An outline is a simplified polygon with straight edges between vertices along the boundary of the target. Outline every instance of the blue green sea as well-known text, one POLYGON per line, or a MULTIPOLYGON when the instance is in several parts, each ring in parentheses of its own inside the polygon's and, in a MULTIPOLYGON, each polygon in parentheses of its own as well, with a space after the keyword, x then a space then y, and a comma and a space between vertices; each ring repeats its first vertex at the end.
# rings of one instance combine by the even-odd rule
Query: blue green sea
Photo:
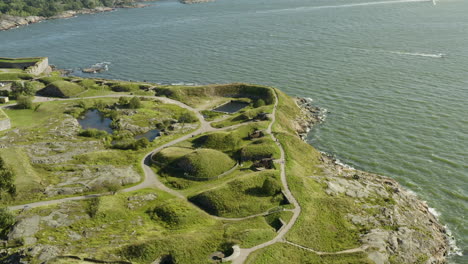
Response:
POLYGON ((113 12, 80 16, 70 19, 48 21, 0 33, 0 57, 48 56, 52 64, 64 69, 77 69, 103 62, 109 62, 109 71, 94 76, 115 79, 194 84, 245 82, 275 86, 293 96, 312 97, 317 106, 328 109, 326 121, 311 132, 307 140, 321 151, 334 155, 344 163, 357 168, 393 177, 428 203, 454 235, 457 249, 452 252, 451 263, 468 263, 468 22, 468 1, 462 0, 420 1, 404 0, 221 0, 204 4, 186 5, 171 1, 149 2, 150 7, 138 9, 120 9, 113 12))

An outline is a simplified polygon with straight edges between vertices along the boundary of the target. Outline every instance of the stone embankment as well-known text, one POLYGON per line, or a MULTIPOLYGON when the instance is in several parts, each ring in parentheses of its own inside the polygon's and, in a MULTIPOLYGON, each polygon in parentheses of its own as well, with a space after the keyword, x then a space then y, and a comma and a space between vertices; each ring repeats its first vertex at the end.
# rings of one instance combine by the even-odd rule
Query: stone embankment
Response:
MULTIPOLYGON (((437 264, 446 263, 446 258, 450 250, 450 246, 446 229, 442 226, 424 201, 419 200, 417 196, 403 187, 396 181, 390 178, 354 169, 325 154, 321 156, 322 162, 323 176, 309 176, 326 187, 326 193, 331 196, 341 197, 345 196, 353 200, 358 207, 354 212, 347 215, 349 221, 363 230, 360 240, 370 258, 377 264, 392 263, 416 263, 437 264)), ((311 127, 322 121, 317 114, 321 112, 318 108, 312 106, 310 100, 299 98, 298 103, 302 110, 302 115, 297 121, 296 127, 298 132, 303 137, 311 127)))

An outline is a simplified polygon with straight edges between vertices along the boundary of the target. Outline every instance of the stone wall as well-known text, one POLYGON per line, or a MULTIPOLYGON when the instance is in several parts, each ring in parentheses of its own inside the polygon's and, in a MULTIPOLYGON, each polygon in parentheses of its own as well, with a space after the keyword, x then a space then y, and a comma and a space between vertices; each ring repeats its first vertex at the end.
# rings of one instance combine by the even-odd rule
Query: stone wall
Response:
POLYGON ((29 67, 26 71, 26 73, 35 74, 33 75, 38 75, 43 73, 49 69, 49 65, 48 58, 46 57, 44 58, 43 58, 34 65, 29 67))
POLYGON ((11 125, 10 120, 11 119, 8 118, 0 120, 0 131, 6 130, 11 128, 11 125))
POLYGON ((49 70, 49 64, 48 59, 49 58, 46 57, 42 58, 37 58, 37 61, 33 62, 15 62, 13 58, 11 62, 0 62, 0 68, 9 68, 20 69, 25 70, 25 74, 26 73, 37 75, 41 74, 48 70, 49 70))

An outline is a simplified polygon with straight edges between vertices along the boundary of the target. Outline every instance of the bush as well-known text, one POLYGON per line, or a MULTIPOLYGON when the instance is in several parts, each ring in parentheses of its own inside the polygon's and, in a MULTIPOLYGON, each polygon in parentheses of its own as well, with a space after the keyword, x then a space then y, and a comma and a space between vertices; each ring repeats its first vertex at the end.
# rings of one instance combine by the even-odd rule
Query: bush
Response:
POLYGON ((94 80, 90 79, 84 79, 80 81, 79 80, 79 84, 83 87, 87 89, 98 89, 99 87, 94 80))
POLYGON ((118 103, 119 105, 123 106, 127 106, 129 103, 129 99, 126 97, 120 97, 118 103))
POLYGON ((89 129, 88 129, 80 131, 79 136, 87 137, 98 138, 102 138, 108 136, 109 134, 105 131, 92 128, 91 128, 89 129))
POLYGON ((260 107, 265 106, 265 101, 263 99, 259 99, 255 101, 254 106, 256 108, 260 107))
POLYGON ((85 210, 88 215, 92 218, 94 218, 97 214, 99 207, 100 203, 100 199, 99 197, 95 197, 95 198, 90 199, 87 201, 85 210))
POLYGON ((132 98, 131 98, 128 104, 128 107, 131 109, 137 109, 142 107, 141 101, 138 97, 134 97, 132 98))
POLYGON ((189 112, 184 112, 186 113, 182 113, 179 117, 178 120, 179 123, 193 123, 198 121, 198 118, 193 114, 189 112))
POLYGON ((16 220, 15 219, 14 215, 6 208, 0 208, 0 236, 5 236, 9 232, 11 228, 15 223, 16 220))
POLYGON ((5 162, 0 157, 0 193, 4 191, 5 192, 12 196, 16 196, 16 187, 14 183, 14 175, 12 169, 6 166, 5 162))
POLYGON ((116 92, 130 92, 139 90, 139 86, 138 84, 130 83, 116 83, 112 85, 111 84, 111 89, 116 92))
POLYGON ((32 109, 33 107, 32 97, 30 96, 20 96, 17 98, 17 102, 16 107, 18 109, 32 109))
POLYGON ((129 150, 137 150, 145 148, 149 146, 150 144, 149 140, 146 138, 140 138, 142 139, 126 141, 117 143, 112 146, 112 147, 116 149, 129 150))

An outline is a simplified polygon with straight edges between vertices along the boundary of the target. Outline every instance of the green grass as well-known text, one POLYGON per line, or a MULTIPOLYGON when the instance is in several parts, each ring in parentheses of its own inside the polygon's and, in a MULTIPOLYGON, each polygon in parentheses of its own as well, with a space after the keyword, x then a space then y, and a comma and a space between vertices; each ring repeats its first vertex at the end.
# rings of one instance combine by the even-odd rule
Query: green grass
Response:
POLYGON ((15 176, 15 185, 17 189, 17 195, 16 199, 21 200, 25 200, 35 198, 37 198, 35 193, 41 191, 42 188, 41 183, 41 179, 36 173, 32 166, 31 166, 29 158, 25 152, 22 148, 5 148, 0 150, 0 156, 8 167, 12 168, 13 172, 15 176))
POLYGON ((0 58, 0 62, 5 63, 36 63, 43 59, 44 58, 39 57, 29 58, 2 58, 4 57, 0 58))
POLYGON ((23 80, 30 80, 34 78, 32 74, 22 73, 14 73, 9 72, 5 73, 0 73, 0 81, 6 81, 23 80))
POLYGON ((170 163, 163 166, 167 171, 170 175, 174 171, 173 167, 180 171, 179 177, 186 177, 204 179, 208 179, 219 175, 227 171, 233 167, 236 163, 229 156, 219 151, 214 150, 210 149, 198 149, 193 151, 170 163), (188 175, 183 175, 186 173, 188 175))
POLYGON ((250 144, 241 149, 241 154, 242 160, 259 160, 263 158, 279 158, 280 154, 279 149, 275 142, 269 137, 265 137, 259 140, 255 140, 250 144))
POLYGON ((223 186, 189 197, 189 200, 194 203, 207 212, 214 215, 226 217, 243 217, 264 212, 272 208, 279 206, 283 201, 283 195, 280 193, 270 196, 266 194, 262 188, 266 178, 270 177, 279 181, 278 173, 273 171, 252 173, 235 180, 229 182, 223 186))
POLYGON ((153 156, 153 160, 156 162, 164 164, 169 164, 182 157, 194 151, 194 150, 189 148, 173 147, 169 147, 164 149, 157 153, 153 156))
POLYGON ((195 145, 202 146, 200 147, 214 149, 222 151, 232 151, 237 150, 240 144, 241 144, 242 136, 240 133, 232 132, 217 132, 204 135, 198 138, 194 141, 195 145))
POLYGON ((215 96, 227 96, 232 97, 232 95, 238 95, 247 97, 251 96, 252 97, 262 98, 267 104, 272 104, 274 101, 274 97, 271 88, 263 86, 238 83, 236 84, 219 85, 197 86, 193 87, 175 86, 162 86, 157 88, 156 91, 158 95, 165 96, 178 100, 193 106, 196 105, 200 98, 215 96))
POLYGON ((263 249, 256 251, 250 255, 245 264, 271 264, 294 263, 321 264, 371 264, 375 262, 369 260, 364 253, 359 253, 336 255, 320 256, 312 252, 290 245, 283 243, 277 243, 263 249))
POLYGON ((43 77, 38 80, 46 85, 50 84, 56 81, 62 81, 66 79, 60 76, 51 76, 49 77, 43 77))
MULTIPOLYGON (((56 227, 42 226, 42 230, 36 234, 39 243, 43 244, 56 245, 65 249, 62 255, 75 255, 105 260, 128 260, 134 263, 150 263, 159 257, 170 254, 179 263, 206 263, 209 255, 214 252, 223 249, 227 241, 223 236, 224 229, 221 222, 213 219, 203 212, 184 201, 172 197, 166 193, 147 189, 136 192, 101 197, 95 216, 90 218, 87 214, 85 209, 89 201, 74 202, 67 204, 67 215, 72 219, 79 219, 70 226, 56 227), (128 205, 133 203, 127 197, 151 194, 158 196, 155 200, 136 203, 137 207, 129 209, 128 205), (68 235, 71 230, 83 236, 80 240, 76 241, 71 240, 68 235), (73 243, 70 248, 65 245, 69 242, 73 243), (153 211, 158 211, 159 215, 152 215, 153 211), (122 258, 116 258, 117 254, 122 258), (49 240, 51 236, 53 240, 49 240)), ((46 212, 41 213, 36 210, 34 214, 46 215, 58 208, 40 208, 46 212)))
POLYGON ((265 217, 257 217, 241 221, 225 221, 224 226, 224 232, 223 237, 234 242, 239 245, 243 248, 248 248, 268 241, 272 239, 277 235, 275 229, 271 226, 268 223, 265 219, 265 217))
POLYGON ((53 82, 49 84, 43 89, 39 91, 40 94, 44 96, 61 97, 66 98, 73 97, 85 91, 85 88, 77 84, 71 82, 60 80, 53 82))

